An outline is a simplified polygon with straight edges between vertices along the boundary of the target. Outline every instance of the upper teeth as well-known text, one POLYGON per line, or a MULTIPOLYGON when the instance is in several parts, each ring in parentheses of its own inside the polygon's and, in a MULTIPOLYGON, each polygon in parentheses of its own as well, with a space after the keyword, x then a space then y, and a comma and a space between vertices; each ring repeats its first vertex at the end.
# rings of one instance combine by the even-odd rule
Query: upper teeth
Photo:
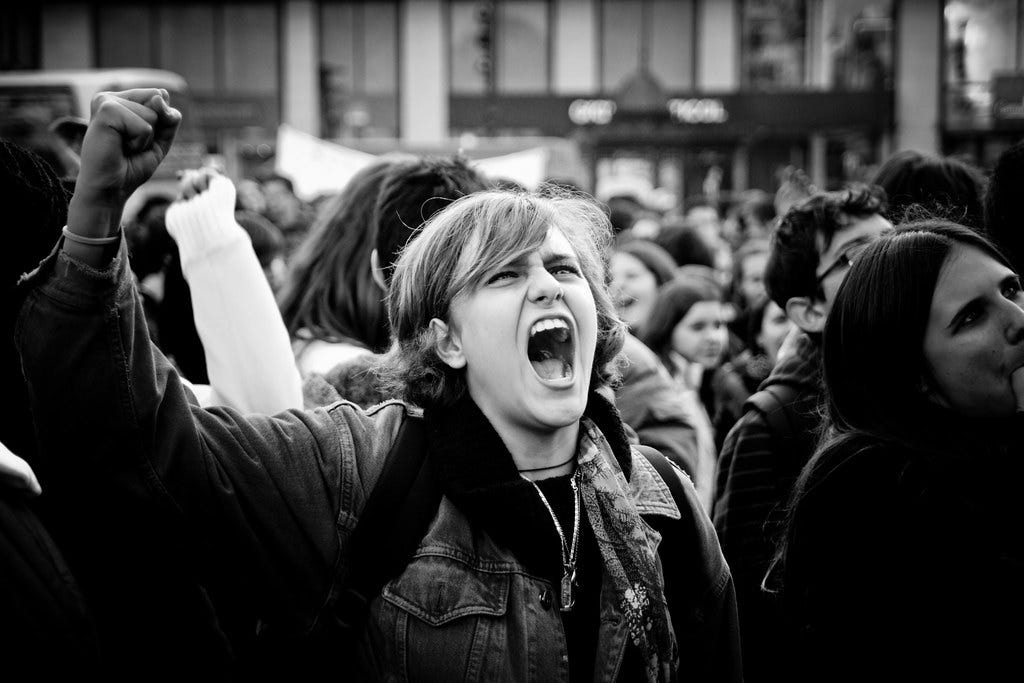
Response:
POLYGON ((564 328, 568 329, 568 324, 565 320, 557 318, 551 318, 538 321, 530 328, 530 336, 532 336, 543 330, 549 330, 559 328, 564 328))

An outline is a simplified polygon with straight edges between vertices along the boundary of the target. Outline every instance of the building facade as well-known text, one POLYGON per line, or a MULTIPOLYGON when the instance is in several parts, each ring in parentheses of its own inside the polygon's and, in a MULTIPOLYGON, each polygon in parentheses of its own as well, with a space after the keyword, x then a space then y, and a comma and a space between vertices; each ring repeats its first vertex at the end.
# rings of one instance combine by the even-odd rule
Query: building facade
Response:
POLYGON ((833 187, 867 176, 875 164, 897 148, 964 154, 985 165, 1023 133, 1024 11, 1022 0, 401 0, 251 2, 47 3, 33 9, 4 10, 0 68, 54 69, 141 66, 169 69, 186 77, 207 142, 242 174, 271 160, 276 130, 280 123, 366 151, 405 150, 489 154, 543 144, 575 158, 551 169, 593 191, 626 180, 669 189, 679 197, 773 186, 785 166, 803 167, 818 187, 833 187))

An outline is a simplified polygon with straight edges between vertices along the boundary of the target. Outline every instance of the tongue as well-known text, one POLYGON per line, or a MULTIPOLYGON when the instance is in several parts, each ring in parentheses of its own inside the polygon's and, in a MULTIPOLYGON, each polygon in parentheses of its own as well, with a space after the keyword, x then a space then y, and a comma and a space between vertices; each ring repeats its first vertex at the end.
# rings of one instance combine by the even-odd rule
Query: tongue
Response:
POLYGON ((549 380, 560 379, 569 376, 569 369, 568 365, 558 358, 550 358, 543 360, 539 360, 530 361, 535 371, 541 378, 549 380))

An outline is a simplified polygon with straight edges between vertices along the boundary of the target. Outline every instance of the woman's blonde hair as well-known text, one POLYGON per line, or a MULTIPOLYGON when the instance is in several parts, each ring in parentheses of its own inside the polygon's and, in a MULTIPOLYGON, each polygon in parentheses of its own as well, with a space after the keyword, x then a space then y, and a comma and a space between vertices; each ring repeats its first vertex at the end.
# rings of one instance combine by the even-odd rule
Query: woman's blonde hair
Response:
POLYGON ((612 234, 607 215, 593 200, 573 193, 545 194, 508 191, 484 191, 461 198, 434 216, 408 243, 395 266, 387 303, 393 342, 380 367, 383 379, 391 384, 393 394, 419 406, 440 406, 453 404, 465 390, 464 370, 448 367, 436 354, 436 332, 429 322, 435 318, 447 321, 453 300, 476 289, 488 272, 538 250, 546 239, 549 228, 558 228, 573 246, 596 303, 598 331, 590 389, 612 384, 618 379, 616 359, 624 341, 625 327, 617 316, 607 288, 608 257, 612 234))

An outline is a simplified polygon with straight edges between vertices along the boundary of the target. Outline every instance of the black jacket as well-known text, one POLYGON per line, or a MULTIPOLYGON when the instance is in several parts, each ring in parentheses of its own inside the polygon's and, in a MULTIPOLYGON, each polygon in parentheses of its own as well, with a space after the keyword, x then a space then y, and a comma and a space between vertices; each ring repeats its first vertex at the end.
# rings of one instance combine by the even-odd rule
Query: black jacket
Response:
POLYGON ((792 661, 799 665, 800 680, 1010 680, 1022 677, 1019 649, 1024 633, 1024 538, 1019 490, 1022 468, 1019 454, 1008 458, 979 449, 960 460, 931 452, 923 452, 866 437, 848 437, 827 449, 808 466, 806 485, 795 500, 780 572, 783 604, 796 640, 792 661))
POLYGON ((781 615, 775 597, 760 589, 773 555, 783 508, 800 470, 812 455, 820 422, 818 407, 821 391, 820 347, 806 334, 800 339, 794 354, 782 360, 761 386, 761 392, 776 390, 787 399, 774 409, 786 414, 769 417, 748 401, 746 412, 726 437, 720 456, 712 517, 727 560, 734 574, 743 646, 744 674, 748 683, 781 680, 790 658, 784 653, 786 644, 780 627, 781 615))

